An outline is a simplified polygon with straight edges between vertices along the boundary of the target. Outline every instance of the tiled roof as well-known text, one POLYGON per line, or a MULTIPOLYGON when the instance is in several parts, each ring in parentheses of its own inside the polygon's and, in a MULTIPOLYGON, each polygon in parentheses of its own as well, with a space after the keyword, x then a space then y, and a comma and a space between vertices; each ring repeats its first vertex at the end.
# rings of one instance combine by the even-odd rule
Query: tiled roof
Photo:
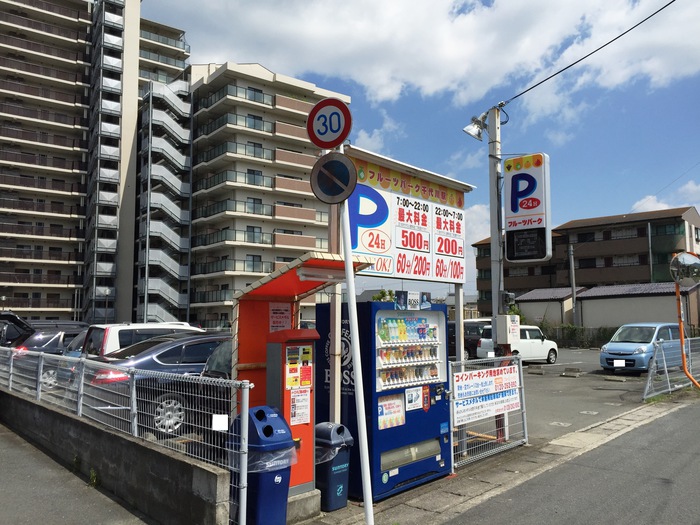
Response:
POLYGON ((586 228, 616 224, 644 222, 651 220, 674 218, 678 218, 682 217, 691 210, 695 210, 695 207, 683 207, 645 212, 590 218, 570 221, 559 226, 553 229, 558 231, 580 228, 586 228))
MULTIPOLYGON (((533 302, 538 301, 557 301, 570 298, 572 294, 571 287, 563 287, 559 288, 544 288, 532 290, 516 297, 516 302, 531 301, 533 302)), ((576 289, 577 296, 587 288, 581 287, 576 289)))
MULTIPOLYGON (((622 285, 599 286, 591 288, 577 295, 577 299, 584 299, 614 297, 643 296, 656 295, 668 295, 675 294, 675 283, 671 282, 665 282, 663 283, 645 283, 622 285)), ((685 293, 696 288, 698 284, 693 285, 695 286, 689 287, 680 286, 681 292, 685 293)))

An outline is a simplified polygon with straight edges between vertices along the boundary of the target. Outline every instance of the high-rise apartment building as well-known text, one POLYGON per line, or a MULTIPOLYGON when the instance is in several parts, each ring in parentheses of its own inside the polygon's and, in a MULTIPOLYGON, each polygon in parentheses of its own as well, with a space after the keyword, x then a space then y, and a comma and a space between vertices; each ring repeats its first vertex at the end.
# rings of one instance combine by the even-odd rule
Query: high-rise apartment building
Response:
POLYGON ((193 159, 191 275, 190 304, 192 319, 207 327, 219 326, 229 321, 233 293, 309 251, 328 251, 329 207, 315 198, 308 179, 319 152, 309 139, 304 125, 309 112, 318 101, 331 96, 349 101, 349 97, 320 89, 313 84, 271 72, 260 65, 227 63, 219 66, 193 66, 191 74, 193 101, 193 159))
POLYGON ((189 50, 183 31, 140 18, 139 0, 0 0, 0 306, 30 319, 78 319, 90 322, 188 320, 217 327, 229 321, 232 293, 307 251, 327 251, 328 207, 314 199, 308 180, 318 152, 306 137, 305 120, 312 106, 324 97, 349 98, 251 64, 188 65, 189 50))

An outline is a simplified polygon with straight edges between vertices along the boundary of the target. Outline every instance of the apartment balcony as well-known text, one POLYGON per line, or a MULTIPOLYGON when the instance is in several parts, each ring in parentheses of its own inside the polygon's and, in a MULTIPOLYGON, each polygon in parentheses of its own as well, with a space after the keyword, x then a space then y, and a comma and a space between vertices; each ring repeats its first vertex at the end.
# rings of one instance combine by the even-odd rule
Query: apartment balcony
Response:
POLYGON ((82 287, 82 276, 66 275, 42 274, 20 273, 14 273, 4 272, 0 274, 0 286, 16 287, 17 286, 37 287, 74 288, 82 287))
POLYGON ((96 244, 96 253, 103 253, 112 254, 116 253, 117 249, 117 239, 102 238, 98 238, 96 244))
POLYGON ((310 182, 308 181, 279 176, 274 177, 274 187, 276 191, 306 195, 312 195, 313 193, 310 182))
POLYGON ((241 115, 229 112, 222 115, 216 119, 203 125, 196 129, 195 136, 196 141, 203 138, 210 142, 221 142, 227 136, 234 136, 236 132, 243 130, 248 130, 266 135, 271 136, 275 129, 274 122, 251 118, 245 115, 241 115))
POLYGON ((72 252, 55 250, 18 249, 10 248, 0 248, 0 261, 5 262, 17 261, 43 263, 82 264, 82 254, 72 252))
POLYGON ((209 233, 196 235, 192 239, 192 249, 205 247, 209 247, 220 244, 232 244, 239 245, 244 244, 273 246, 273 233, 254 232, 243 230, 233 230, 227 229, 209 233))
POLYGON ((29 143, 36 143, 36 145, 45 145, 52 146, 57 150, 64 149, 75 150, 79 149, 86 150, 87 148, 82 139, 73 137, 68 137, 64 135, 58 135, 53 133, 39 132, 31 130, 27 130, 20 128, 5 126, 0 129, 0 136, 15 141, 21 141, 29 143))
POLYGON ((30 63, 26 61, 0 57, 0 68, 24 72, 39 77, 43 77, 52 81, 58 84, 62 83, 66 85, 77 85, 87 87, 87 82, 83 73, 79 72, 59 69, 30 63))
POLYGON ((50 216, 68 218, 80 218, 85 216, 85 209, 81 206, 72 206, 57 202, 36 202, 28 200, 22 200, 6 199, 0 198, 0 210, 12 210, 13 213, 32 214, 40 214, 50 216))
POLYGON ((295 113, 304 118, 306 118, 315 105, 316 104, 296 99, 282 95, 275 95, 275 109, 283 110, 295 113))
POLYGON ((312 209, 281 205, 278 204, 274 206, 274 218, 276 219, 287 220, 297 222, 316 222, 316 210, 312 209))
POLYGON ((21 38, 5 35, 0 35, 0 44, 7 47, 22 50, 41 55, 46 55, 74 63, 82 63, 86 65, 86 54, 81 51, 76 50, 62 49, 52 46, 21 38))
POLYGON ((651 248, 653 253, 675 253, 683 251, 692 250, 691 247, 686 246, 685 235, 654 235, 651 239, 651 248))
POLYGON ((274 269, 274 262, 230 259, 225 259, 204 263, 193 263, 191 276, 194 279, 200 276, 210 276, 213 274, 234 275, 243 274, 256 274, 260 276, 270 274, 274 269))
POLYGON ((120 181, 119 174, 119 170, 104 168, 100 168, 97 173, 97 181, 105 183, 118 184, 120 181))
POLYGON ((122 82, 119 80, 106 77, 102 77, 101 82, 101 88, 103 91, 116 94, 120 94, 122 91, 122 82))
POLYGON ((192 307, 208 305, 208 306, 227 305, 232 303, 235 290, 214 290, 210 291, 196 291, 190 294, 190 306, 192 307))
MULTIPOLYGON (((577 243, 572 244, 576 259, 583 258, 613 256, 629 254, 635 254, 648 253, 649 247, 649 239, 646 237, 635 237, 631 238, 626 238, 577 243)), ((568 260, 569 244, 558 244, 554 246, 553 258, 560 260, 568 260)))
POLYGON ((40 226, 2 223, 0 226, 0 237, 17 238, 24 240, 31 239, 34 241, 39 240, 64 241, 82 241, 84 237, 84 230, 77 228, 70 228, 58 226, 40 226))
POLYGON ((552 288, 556 286, 556 275, 553 274, 549 275, 504 277, 504 288, 510 292, 527 291, 542 288, 552 288))
MULTIPOLYGON (((18 26, 33 33, 44 33, 44 36, 37 35, 36 40, 42 38, 53 42, 56 36, 72 41, 87 41, 87 24, 85 30, 76 30, 58 26, 53 24, 42 22, 21 16, 12 14, 3 11, 0 15, 0 22, 4 22, 14 26, 18 26)), ((82 14, 80 18, 85 17, 88 22, 91 17, 82 14)), ((81 10, 80 13, 85 13, 81 10)))
POLYGON ((231 170, 226 170, 204 178, 201 178, 194 183, 194 192, 216 189, 223 189, 228 191, 230 186, 251 187, 266 189, 273 189, 275 178, 257 174, 231 170))
POLYGON ((318 158, 317 156, 295 152, 278 148, 275 151, 275 162, 279 164, 288 165, 286 166, 308 169, 312 169, 318 158))
MULTIPOLYGON (((40 120, 44 125, 49 124, 54 124, 61 127, 68 126, 77 130, 87 130, 87 127, 83 126, 83 121, 82 116, 70 115, 45 109, 39 109, 35 107, 26 107, 22 105, 0 102, 0 114, 5 114, 14 117, 26 118, 34 120, 40 120)), ((0 91, 7 83, 0 81, 0 91)))
POLYGON ((118 229, 118 217, 110 215, 99 214, 96 219, 96 226, 101 229, 105 229, 114 230, 118 229))
POLYGON ((41 99, 45 103, 53 105, 61 105, 66 106, 68 110, 73 109, 76 105, 87 106, 88 104, 87 98, 80 93, 76 93, 42 86, 41 87, 22 83, 4 80, 0 80, 0 89, 36 98, 41 99))
POLYGON ((48 312, 56 312, 63 311, 67 312, 74 311, 78 312, 79 308, 75 308, 75 300, 72 298, 52 299, 42 298, 25 298, 5 296, 0 303, 3 309, 11 310, 20 315, 24 312, 31 313, 35 310, 39 313, 48 312))
POLYGON ((272 162, 274 159, 275 151, 264 147, 247 144, 232 142, 229 141, 203 152, 196 154, 194 160, 194 166, 205 164, 210 171, 215 172, 219 171, 225 168, 232 162, 239 160, 255 160, 266 163, 272 162))
POLYGON ((30 176, 24 176, 0 174, 0 187, 9 187, 13 189, 32 191, 33 190, 43 190, 42 193, 69 194, 76 195, 84 194, 85 191, 81 184, 76 182, 70 183, 60 180, 48 179, 30 176))
POLYGON ((150 32, 146 30, 140 30, 140 37, 147 40, 163 45, 176 48, 181 50, 188 54, 190 53, 190 46, 186 42, 172 38, 156 33, 150 32))
POLYGON ((273 206, 269 205, 253 203, 245 201, 240 201, 229 199, 204 206, 200 206, 193 210, 192 217, 193 220, 209 218, 223 214, 227 215, 232 214, 236 214, 255 215, 265 217, 273 217, 273 206))
POLYGON ((316 237, 308 235, 298 235, 282 233, 274 233, 274 243, 276 248, 285 249, 300 250, 305 252, 312 251, 316 248, 316 237))

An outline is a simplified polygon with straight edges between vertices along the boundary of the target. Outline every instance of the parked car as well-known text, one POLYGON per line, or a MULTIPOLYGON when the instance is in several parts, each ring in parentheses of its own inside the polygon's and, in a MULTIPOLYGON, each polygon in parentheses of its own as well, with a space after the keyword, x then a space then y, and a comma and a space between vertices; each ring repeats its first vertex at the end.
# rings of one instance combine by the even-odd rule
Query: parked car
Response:
POLYGON ((645 322, 647 323, 631 323, 620 326, 608 343, 601 347, 600 356, 600 364, 604 371, 614 372, 620 370, 639 372, 648 371, 658 345, 663 345, 663 363, 659 361, 659 366, 668 368, 682 365, 679 324, 675 323, 645 322))
MULTIPOLYGON (((480 318, 478 319, 463 320, 463 332, 464 348, 468 359, 473 359, 477 358, 477 345, 482 336, 482 332, 484 327, 491 324, 491 319, 480 318)), ((448 321, 448 351, 451 360, 457 360, 456 351, 456 341, 455 337, 456 331, 455 321, 448 321)))
POLYGON ((22 337, 15 341, 13 346, 16 351, 24 352, 31 351, 43 352, 53 354, 60 354, 84 329, 43 329, 22 337))
MULTIPOLYGON (((545 361, 549 364, 555 364, 558 356, 558 347, 557 343, 546 338, 538 326, 531 325, 520 325, 520 339, 511 345, 511 353, 514 355, 519 355, 523 361, 545 361)), ((477 354, 479 358, 495 357, 496 353, 494 350, 491 325, 483 327, 482 337, 478 342, 477 354)))
MULTIPOLYGON (((187 408, 196 396, 184 389, 169 378, 155 374, 151 375, 142 372, 151 371, 182 375, 200 375, 210 355, 220 346, 227 345, 230 349, 231 333, 194 333, 178 332, 145 340, 92 361, 107 363, 118 366, 95 370, 90 385, 100 387, 100 401, 105 403, 104 412, 107 416, 128 398, 129 382, 129 369, 135 369, 135 382, 137 401, 140 416, 139 423, 144 431, 154 432, 160 437, 179 435, 187 423, 188 412, 187 408)), ((190 387, 197 388, 194 382, 190 387)))
POLYGON ((88 330, 82 352, 89 357, 102 357, 125 347, 156 336, 171 334, 177 332, 195 332, 202 333, 206 331, 201 328, 196 327, 184 322, 164 322, 160 323, 136 323, 104 324, 92 325, 88 330))
POLYGON ((21 317, 10 311, 0 311, 0 346, 8 347, 13 346, 14 343, 21 338, 30 335, 37 330, 29 323, 21 317))

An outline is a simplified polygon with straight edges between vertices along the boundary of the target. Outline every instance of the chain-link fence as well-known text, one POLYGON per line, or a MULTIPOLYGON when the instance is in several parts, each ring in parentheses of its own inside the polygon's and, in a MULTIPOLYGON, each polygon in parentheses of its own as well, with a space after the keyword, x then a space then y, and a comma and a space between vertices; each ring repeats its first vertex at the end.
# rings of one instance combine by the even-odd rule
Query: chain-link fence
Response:
POLYGON ((527 443, 528 439, 525 412, 525 404, 523 387, 522 364, 518 356, 489 359, 480 359, 450 363, 451 399, 454 467, 458 467, 527 443))
POLYGON ((248 382, 196 376, 188 376, 120 367, 83 358, 73 358, 34 352, 19 352, 0 347, 0 388, 32 397, 42 403, 131 435, 213 464, 230 471, 235 465, 236 475, 232 476, 231 509, 233 523, 244 523, 247 480, 247 439, 240 439, 240 435, 248 435, 248 418, 242 417, 240 425, 232 425, 231 414, 247 414, 249 407, 249 389, 254 386, 248 382))
MULTIPOLYGON (((657 344, 649 368, 643 398, 648 399, 658 395, 668 393, 691 386, 692 383, 684 371, 679 342, 668 341, 657 344)), ((700 378, 700 338, 690 338, 685 340, 686 365, 689 373, 697 382, 700 378)))

